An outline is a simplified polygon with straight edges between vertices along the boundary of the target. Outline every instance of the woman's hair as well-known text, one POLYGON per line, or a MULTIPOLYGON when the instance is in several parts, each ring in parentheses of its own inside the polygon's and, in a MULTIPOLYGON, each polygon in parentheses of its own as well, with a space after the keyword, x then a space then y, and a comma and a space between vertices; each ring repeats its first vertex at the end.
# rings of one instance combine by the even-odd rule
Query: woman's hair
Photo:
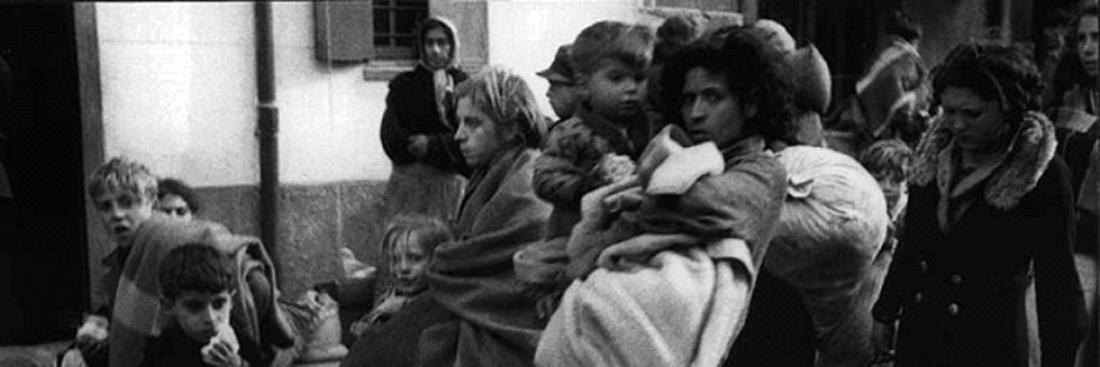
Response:
POLYGON ((1072 22, 1066 36, 1066 46, 1056 68, 1051 87, 1053 92, 1051 96, 1054 100, 1049 102, 1053 104, 1061 104, 1064 93, 1078 85, 1089 83, 1095 85, 1096 78, 1088 76, 1081 61, 1077 48, 1078 44, 1077 31, 1082 18, 1087 17, 1098 17, 1098 7, 1094 2, 1081 10, 1072 22))
POLYGON ((473 105, 488 115, 497 128, 498 136, 502 141, 513 142, 517 145, 529 148, 539 148, 546 130, 546 122, 540 111, 534 95, 522 77, 515 73, 502 67, 489 65, 469 79, 455 87, 455 99, 470 98, 473 105))
POLYGON ((383 247, 386 252, 390 252, 399 241, 415 234, 418 243, 427 255, 431 256, 437 246, 442 243, 453 239, 453 234, 448 225, 438 218, 412 214, 402 214, 394 217, 387 222, 383 236, 383 247))
POLYGON ((158 187, 157 200, 162 199, 168 195, 175 195, 181 198, 187 205, 191 212, 196 213, 200 210, 200 205, 194 192, 190 186, 180 180, 173 178, 165 178, 158 181, 158 187))
POLYGON ((743 106, 751 104, 756 107, 756 115, 746 121, 746 130, 760 133, 768 140, 782 140, 786 135, 787 121, 794 117, 793 106, 794 85, 793 74, 777 49, 770 46, 764 38, 766 32, 752 27, 735 27, 722 29, 713 35, 697 41, 671 58, 663 69, 660 78, 660 100, 665 113, 673 123, 683 126, 682 107, 682 92, 687 73, 693 68, 700 67, 710 73, 722 75, 729 90, 743 106))
POLYGON ((947 87, 957 87, 967 89, 984 99, 999 102, 1006 115, 1006 122, 1015 125, 1021 121, 1025 112, 1040 110, 1042 106, 1042 93, 1044 86, 1040 74, 1031 59, 1017 47, 992 44, 968 43, 954 47, 943 62, 932 71, 932 81, 934 96, 938 103, 941 95, 947 87))
POLYGON ((601 66, 604 60, 608 59, 621 61, 626 64, 642 70, 648 69, 652 60, 655 42, 655 36, 649 28, 643 25, 629 24, 616 21, 600 21, 583 29, 574 40, 571 58, 572 65, 577 74, 577 84, 584 84, 601 66))

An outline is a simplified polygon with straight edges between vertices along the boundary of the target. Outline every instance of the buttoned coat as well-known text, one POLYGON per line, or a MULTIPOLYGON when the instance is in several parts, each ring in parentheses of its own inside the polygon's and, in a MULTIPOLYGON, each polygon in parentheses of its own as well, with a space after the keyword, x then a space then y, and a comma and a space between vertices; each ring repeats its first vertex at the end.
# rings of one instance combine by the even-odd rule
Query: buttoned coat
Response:
POLYGON ((910 200, 901 241, 873 315, 878 321, 889 321, 900 317, 897 345, 897 366, 1028 366, 1028 346, 1025 293, 1029 283, 1035 280, 1043 366, 1070 366, 1084 325, 1083 300, 1071 250, 1074 235, 1073 214, 1068 168, 1060 158, 1054 156, 1055 143, 1052 124, 1042 116, 1031 116, 1015 139, 1006 157, 991 174, 961 195, 951 196, 952 205, 972 199, 969 205, 945 228, 937 213, 941 195, 948 189, 953 163, 945 151, 952 148, 949 133, 942 127, 930 132, 922 142, 914 164, 910 200))

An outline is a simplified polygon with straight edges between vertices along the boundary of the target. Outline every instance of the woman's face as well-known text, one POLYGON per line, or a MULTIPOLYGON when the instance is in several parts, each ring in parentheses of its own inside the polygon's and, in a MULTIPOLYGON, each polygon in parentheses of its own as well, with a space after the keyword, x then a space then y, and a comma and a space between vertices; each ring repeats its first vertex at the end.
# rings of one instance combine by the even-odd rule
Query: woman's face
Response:
POLYGON ((424 33, 423 48, 425 55, 425 60, 430 68, 443 68, 449 63, 452 46, 449 38, 444 28, 440 27, 436 27, 428 30, 424 33))
POLYGON ((957 146, 962 150, 977 153, 989 153, 1001 148, 1006 139, 1006 133, 1009 126, 1005 121, 1003 110, 998 102, 984 99, 969 89, 959 87, 949 86, 940 95, 942 109, 941 122, 953 134, 957 146))
POLYGON ((1100 43, 1100 30, 1098 30, 1098 16, 1085 16, 1081 18, 1076 30, 1077 48, 1078 55, 1087 74, 1091 77, 1096 77, 1098 72, 1098 43, 1100 43))
POLYGON ((502 146, 497 130, 496 122, 491 119, 486 113, 472 103, 472 98, 466 97, 458 100, 456 114, 460 125, 455 135, 455 139, 467 164, 473 167, 485 166, 502 146))

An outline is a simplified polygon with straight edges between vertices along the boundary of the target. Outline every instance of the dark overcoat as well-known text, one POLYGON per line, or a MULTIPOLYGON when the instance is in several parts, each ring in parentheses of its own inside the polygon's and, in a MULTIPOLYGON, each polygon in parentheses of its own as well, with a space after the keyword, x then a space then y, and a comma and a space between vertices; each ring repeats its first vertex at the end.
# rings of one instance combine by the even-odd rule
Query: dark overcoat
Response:
POLYGON ((1028 349, 1025 292, 1030 282, 1035 281, 1043 366, 1071 366, 1084 322, 1083 300, 1071 250, 1074 236, 1073 213, 1068 168, 1054 153, 1053 126, 1043 116, 1030 116, 1004 159, 991 174, 963 193, 954 193, 950 203, 971 202, 945 229, 938 215, 940 196, 951 192, 952 165, 950 137, 944 128, 930 132, 917 150, 904 233, 873 314, 877 320, 887 322, 900 317, 897 351, 897 366, 1028 366, 1028 349))

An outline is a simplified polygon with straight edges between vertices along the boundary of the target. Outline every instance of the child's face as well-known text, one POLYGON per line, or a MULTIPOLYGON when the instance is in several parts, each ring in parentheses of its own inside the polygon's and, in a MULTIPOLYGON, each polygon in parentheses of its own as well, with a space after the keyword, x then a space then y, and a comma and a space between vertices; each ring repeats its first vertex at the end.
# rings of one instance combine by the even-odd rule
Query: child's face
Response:
POLYGON ((701 67, 694 67, 687 72, 682 92, 681 111, 686 130, 696 143, 712 141, 720 147, 724 147, 740 139, 743 134, 746 117, 742 108, 739 98, 731 93, 722 74, 713 74, 701 67))
POLYGON ((189 291, 185 290, 173 301, 169 301, 168 313, 171 317, 175 318, 185 335, 198 342, 206 343, 217 334, 221 327, 227 327, 232 307, 231 293, 227 291, 216 293, 211 293, 199 291, 189 291))
POLYGON ((574 114, 578 97, 576 87, 571 84, 551 81, 546 95, 555 113, 559 119, 566 119, 570 117, 574 114))
POLYGON ((415 232, 397 240, 391 252, 390 267, 395 279, 396 290, 402 294, 415 294, 427 288, 425 277, 430 257, 419 243, 419 239, 415 232))
POLYGON ((102 225, 111 239, 117 243, 121 243, 135 233, 142 223, 152 215, 154 200, 131 193, 120 193, 108 192, 95 197, 93 202, 102 225))
POLYGON ((189 221, 194 217, 191 209, 185 200, 179 196, 174 194, 166 194, 159 199, 156 206, 158 210, 173 218, 180 219, 184 221, 189 221))
POLYGON ((875 176, 878 183, 884 194, 887 204, 888 214, 893 222, 907 206, 908 191, 907 181, 889 177, 875 176))
POLYGON ((623 120, 638 113, 642 110, 646 91, 646 75, 643 69, 634 67, 616 59, 603 59, 599 69, 592 75, 584 86, 587 92, 587 100, 594 113, 613 120, 623 120))

